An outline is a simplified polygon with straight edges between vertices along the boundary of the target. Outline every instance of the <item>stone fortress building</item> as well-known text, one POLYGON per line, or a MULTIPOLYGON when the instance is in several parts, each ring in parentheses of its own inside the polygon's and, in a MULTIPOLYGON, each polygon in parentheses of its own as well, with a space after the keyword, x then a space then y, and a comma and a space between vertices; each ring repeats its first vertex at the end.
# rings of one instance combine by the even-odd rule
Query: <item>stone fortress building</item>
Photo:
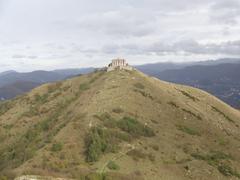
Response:
POLYGON ((134 69, 130 66, 128 64, 125 59, 117 58, 118 59, 113 59, 111 63, 108 65, 107 72, 119 69, 120 70, 124 69, 127 70, 132 70, 134 69))

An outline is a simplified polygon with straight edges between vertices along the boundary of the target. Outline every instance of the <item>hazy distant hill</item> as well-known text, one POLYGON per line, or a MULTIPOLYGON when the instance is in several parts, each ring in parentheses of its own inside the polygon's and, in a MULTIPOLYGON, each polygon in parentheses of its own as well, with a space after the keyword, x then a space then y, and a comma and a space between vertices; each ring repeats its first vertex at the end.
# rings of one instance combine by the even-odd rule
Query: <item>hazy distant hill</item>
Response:
POLYGON ((43 84, 44 83, 51 82, 55 81, 62 80, 69 76, 72 76, 80 74, 85 74, 93 71, 95 69, 91 68, 85 68, 81 69, 66 69, 50 71, 36 71, 24 73, 22 73, 14 71, 8 71, 1 73, 0 74, 0 87, 4 87, 2 86, 7 85, 14 83, 18 81, 25 81, 39 83, 43 84))
POLYGON ((81 74, 85 74, 93 71, 95 69, 93 68, 82 68, 78 69, 66 69, 50 71, 36 71, 25 73, 21 73, 14 71, 8 71, 0 73, 0 100, 9 99, 10 99, 27 92, 32 89, 42 84, 61 80, 74 76, 81 74))
POLYGON ((38 83, 42 83, 51 82, 64 79, 65 75, 58 73, 47 71, 35 71, 27 73, 23 73, 15 72, 14 71, 6 74, 5 72, 3 75, 0 75, 0 87, 14 83, 20 81, 25 81, 38 83))
POLYGON ((185 67, 185 68, 181 69, 165 70, 154 75, 163 80, 178 83, 193 86, 205 90, 218 97, 229 104, 235 107, 240 108, 240 63, 238 64, 224 64, 203 66, 201 65, 185 67))
POLYGON ((188 66, 201 65, 216 65, 226 63, 240 63, 240 59, 232 58, 224 58, 226 59, 211 60, 195 62, 179 63, 164 62, 158 63, 149 64, 145 64, 137 66, 135 66, 137 69, 147 74, 152 75, 156 75, 160 72, 167 70, 174 69, 181 69, 188 66))
POLYGON ((76 77, 60 82, 43 85, 22 96, 4 103, 0 105, 0 178, 5 179, 7 175, 10 180, 17 176, 26 174, 90 180, 191 180, 195 179, 228 180, 237 180, 240 176, 240 112, 204 91, 191 87, 165 82, 148 76, 138 71, 117 71, 108 72, 102 71, 76 77))
POLYGON ((0 87, 0 99, 3 100, 10 99, 29 91, 34 88, 42 84, 40 83, 25 81, 17 81, 17 82, 3 86, 4 87, 0 87))

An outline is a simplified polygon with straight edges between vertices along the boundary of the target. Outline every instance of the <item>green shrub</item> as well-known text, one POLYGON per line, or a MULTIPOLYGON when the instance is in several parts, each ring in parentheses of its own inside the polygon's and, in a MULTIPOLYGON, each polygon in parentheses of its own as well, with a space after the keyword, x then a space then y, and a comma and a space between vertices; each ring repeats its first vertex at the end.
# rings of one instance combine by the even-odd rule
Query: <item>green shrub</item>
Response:
POLYGON ((47 102, 48 100, 48 94, 45 94, 41 96, 42 95, 36 94, 35 93, 34 98, 35 102, 43 104, 47 102))
POLYGON ((136 149, 134 149, 130 151, 127 153, 127 155, 132 157, 135 161, 138 161, 140 159, 145 159, 147 156, 148 155, 142 152, 143 151, 136 149))
POLYGON ((93 116, 101 121, 103 121, 103 124, 105 127, 112 128, 116 127, 116 123, 115 119, 112 118, 111 115, 107 113, 104 113, 100 115, 95 115, 93 116))
POLYGON ((98 160, 103 153, 110 152, 116 152, 118 148, 117 144, 118 142, 113 132, 107 129, 104 129, 100 127, 93 127, 90 132, 88 136, 86 137, 85 141, 87 149, 86 152, 87 158, 85 159, 89 162, 93 162, 98 161, 98 160))
POLYGON ((157 144, 153 144, 152 146, 151 144, 152 149, 156 151, 160 150, 159 149, 159 146, 157 144))
POLYGON ((103 120, 110 119, 108 120, 112 119, 111 115, 106 112, 100 115, 95 115, 93 116, 101 121, 105 121, 103 120))
POLYGON ((200 115, 197 115, 189 110, 187 110, 183 108, 182 107, 182 111, 183 111, 193 116, 199 120, 203 120, 202 119, 200 115))
POLYGON ((209 165, 216 166, 220 164, 221 160, 231 159, 232 158, 228 155, 222 152, 218 151, 213 151, 207 154, 193 153, 190 155, 196 159, 201 160, 202 160, 206 161, 209 165))
POLYGON ((148 98, 152 100, 154 100, 153 96, 150 94, 144 91, 138 89, 134 89, 134 92, 136 92, 140 94, 144 97, 148 98))
MULTIPOLYGON (((74 100, 74 98, 70 98, 70 99, 64 101, 56 106, 56 109, 51 113, 47 119, 37 123, 28 129, 23 135, 18 138, 16 142, 11 145, 10 145, 4 149, 0 149, 0 169, 9 168, 13 169, 19 166, 23 163, 32 158, 36 152, 37 151, 47 145, 47 143, 50 143, 53 137, 59 132, 60 128, 62 128, 64 123, 68 122, 67 121, 60 123, 58 122, 59 118, 58 117, 62 114, 62 110, 74 100), (49 130, 50 128, 51 126, 51 131, 49 130)), ((59 148, 58 144, 57 146, 53 145, 53 150, 55 150, 59 149, 59 148)))
POLYGON ((199 101, 199 99, 193 96, 187 92, 182 90, 176 89, 183 94, 185 96, 193 100, 194 101, 199 101))
POLYGON ((114 161, 110 161, 107 165, 108 168, 112 170, 119 170, 120 168, 114 161))
POLYGON ((88 83, 82 83, 81 85, 80 83, 79 90, 84 91, 89 89, 90 88, 88 83))
POLYGON ((197 130, 181 125, 177 125, 178 130, 179 130, 186 133, 190 135, 193 135, 200 136, 200 134, 197 130))
POLYGON ((240 178, 240 174, 236 171, 232 169, 233 168, 226 164, 220 164, 217 169, 218 169, 219 172, 225 176, 234 176, 240 178))
POLYGON ((51 151, 56 152, 57 152, 61 151, 63 147, 62 143, 57 142, 57 143, 52 144, 51 151))
POLYGON ((114 108, 112 111, 115 113, 119 113, 117 114, 122 113, 125 112, 120 108, 114 108))
POLYGON ((11 125, 4 125, 3 128, 7 130, 9 130, 13 128, 13 124, 9 124, 11 125))
POLYGON ((92 173, 86 176, 81 178, 81 180, 106 180, 106 178, 105 174, 92 173))
POLYGON ((48 87, 48 93, 51 93, 57 90, 59 90, 63 83, 62 82, 58 82, 56 83, 50 84, 48 87))
POLYGON ((108 113, 105 113, 101 115, 95 115, 94 117, 99 119, 104 122, 103 123, 104 127, 96 126, 98 127, 93 127, 90 131, 90 133, 86 136, 85 140, 86 150, 86 161, 89 162, 93 162, 98 161, 102 154, 109 152, 117 152, 119 148, 118 144, 122 141, 126 141, 129 142, 135 137, 143 136, 148 137, 154 136, 155 135, 152 129, 140 123, 136 120, 131 118, 125 117, 118 121, 114 120, 108 113))
POLYGON ((1 180, 7 180, 9 179, 5 176, 2 176, 1 174, 0 179, 1 180))
POLYGON ((151 153, 149 153, 148 156, 149 160, 153 162, 155 162, 155 156, 151 153))
POLYGON ((167 103, 173 107, 178 108, 180 107, 175 103, 176 102, 171 101, 167 103))
POLYGON ((213 106, 211 106, 213 110, 217 112, 230 122, 235 123, 235 121, 233 120, 223 112, 217 108, 213 106))
POLYGON ((10 101, 5 101, 7 102, 0 102, 0 115, 2 115, 6 113, 6 112, 12 108, 12 105, 10 101))
POLYGON ((139 89, 144 89, 145 88, 144 85, 138 82, 139 83, 135 83, 134 86, 135 87, 139 89))
POLYGON ((31 106, 28 111, 24 112, 22 115, 22 116, 26 117, 30 117, 28 118, 39 115, 40 113, 38 111, 37 107, 31 106))
POLYGON ((117 126, 122 130, 127 132, 134 136, 140 136, 151 137, 155 135, 154 131, 150 128, 147 126, 142 124, 136 120, 132 118, 128 117, 124 117, 124 118, 120 120, 117 122, 117 126))

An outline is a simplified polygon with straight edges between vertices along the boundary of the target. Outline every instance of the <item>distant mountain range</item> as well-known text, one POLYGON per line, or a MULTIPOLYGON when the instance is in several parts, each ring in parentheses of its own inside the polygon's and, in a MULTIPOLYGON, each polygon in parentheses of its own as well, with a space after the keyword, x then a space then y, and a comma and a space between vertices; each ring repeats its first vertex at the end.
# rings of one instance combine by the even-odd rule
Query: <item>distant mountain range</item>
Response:
MULTIPOLYGON (((240 109, 240 79, 239 81, 240 73, 240 59, 235 59, 225 58, 227 59, 211 60, 198 62, 178 63, 171 63, 167 62, 161 63, 147 64, 135 66, 134 67, 139 70, 146 74, 156 77, 163 80, 192 86, 202 89, 216 96, 232 106, 240 109)), ((14 71, 7 71, 0 74, 0 100, 10 99, 29 91, 34 88, 40 85, 45 83, 63 80, 80 74, 85 74, 91 72, 95 70, 94 68, 83 68, 77 69, 65 69, 50 71, 35 71, 27 73, 21 73, 14 71)))
POLYGON ((45 83, 58 81, 66 79, 70 77, 75 76, 81 74, 85 74, 94 71, 94 68, 83 68, 79 69, 66 69, 50 71, 35 71, 26 73, 22 73, 14 71, 8 71, 0 73, 0 99, 3 100, 10 99, 29 91, 34 88, 40 85, 45 83))
POLYGON ((240 63, 236 64, 231 64, 227 64, 211 65, 198 65, 186 67, 182 69, 178 69, 166 70, 155 74, 156 77, 163 80, 180 84, 188 85, 202 89, 216 96, 236 108, 240 108, 240 63))
POLYGON ((181 69, 189 66, 202 65, 207 65, 205 66, 211 65, 215 65, 227 63, 235 64, 236 63, 240 63, 240 59, 232 58, 224 58, 226 59, 212 60, 203 61, 193 62, 183 62, 179 63, 167 62, 161 62, 157 63, 140 65, 134 67, 141 71, 149 75, 153 75, 154 76, 158 74, 158 73, 166 70, 175 69, 181 69))

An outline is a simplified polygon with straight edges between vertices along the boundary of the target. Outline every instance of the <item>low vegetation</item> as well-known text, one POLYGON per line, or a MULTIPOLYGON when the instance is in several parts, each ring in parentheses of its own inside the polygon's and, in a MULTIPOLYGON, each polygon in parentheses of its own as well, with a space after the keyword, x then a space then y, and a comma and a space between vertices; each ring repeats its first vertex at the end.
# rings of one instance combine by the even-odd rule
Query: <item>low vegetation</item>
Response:
POLYGON ((213 151, 207 154, 195 153, 194 153, 190 155, 196 159, 205 161, 210 165, 216 167, 220 173, 221 173, 225 176, 235 176, 239 178, 240 178, 240 174, 236 171, 231 168, 232 167, 227 164, 226 165, 226 160, 229 160, 233 158, 231 156, 220 151, 213 151))
POLYGON ((178 89, 176 89, 180 92, 185 96, 194 101, 198 101, 200 100, 189 93, 183 90, 178 89))
POLYGON ((63 147, 62 143, 58 142, 57 143, 53 143, 51 149, 51 151, 56 152, 57 152, 61 151, 63 147))
POLYGON ((167 103, 169 104, 169 105, 175 108, 179 108, 179 107, 175 102, 171 101, 167 103))
POLYGON ((119 141, 115 134, 115 132, 101 127, 96 127, 92 128, 85 141, 87 149, 86 152, 86 158, 87 162, 93 162, 98 161, 101 155, 108 152, 115 152, 119 149, 118 144, 119 141))
POLYGON ((111 111, 118 114, 125 112, 122 110, 124 109, 119 108, 115 108, 111 111))
POLYGON ((144 125, 137 121, 136 119, 128 117, 125 117, 120 120, 119 120, 117 124, 120 129, 129 133, 134 136, 140 136, 151 137, 155 135, 154 131, 146 125, 144 125))
POLYGON ((219 166, 217 167, 219 172, 225 176, 234 176, 240 179, 240 172, 239 174, 236 170, 232 170, 234 169, 230 166, 226 164, 219 164, 221 165, 217 165, 219 166))
POLYGON ((23 113, 22 116, 23 117, 27 117, 32 118, 30 117, 36 116, 40 114, 37 107, 35 106, 30 106, 29 110, 23 113))
POLYGON ((185 125, 177 125, 177 129, 181 131, 190 135, 196 136, 200 136, 200 133, 196 130, 192 128, 184 126, 185 125))
POLYGON ((139 83, 135 83, 134 86, 135 88, 142 89, 142 91, 145 87, 143 84, 139 83))
POLYGON ((136 92, 140 94, 144 97, 148 98, 152 100, 154 100, 153 96, 151 94, 139 89, 134 89, 134 92, 136 92))
POLYGON ((119 165, 117 165, 114 161, 110 161, 107 165, 108 168, 112 170, 119 170, 120 169, 119 165))
POLYGON ((189 115, 193 116, 199 120, 202 120, 202 117, 201 116, 196 114, 189 110, 182 108, 182 112, 183 110, 184 112, 189 114, 189 115))
POLYGON ((151 147, 153 150, 158 151, 159 151, 159 146, 156 144, 152 144, 151 147))
POLYGON ((52 93, 60 89, 62 85, 62 82, 56 82, 58 83, 53 83, 49 85, 48 86, 48 93, 52 93))
POLYGON ((88 83, 83 83, 79 85, 79 90, 84 91, 89 89, 90 88, 88 83))
POLYGON ((0 153, 0 169, 3 168, 8 167, 13 168, 17 167, 28 160, 32 158, 38 150, 42 148, 46 145, 51 142, 52 138, 60 131, 64 124, 59 123, 58 121, 63 109, 65 109, 67 105, 71 103, 74 99, 70 99, 58 104, 58 105, 56 109, 49 115, 49 117, 42 121, 34 125, 30 128, 21 136, 16 139, 16 142, 2 150, 0 153), (6 153, 2 153, 2 151, 4 152, 6 153), (50 129, 51 126, 51 131, 50 129))
POLYGON ((4 125, 3 128, 7 130, 8 130, 12 129, 14 125, 12 124, 6 124, 8 125, 4 125))
POLYGON ((230 122, 235 123, 235 121, 233 120, 223 112, 217 108, 213 106, 211 106, 213 110, 220 114, 221 115, 230 122))
POLYGON ((34 103, 44 104, 45 103, 49 100, 48 99, 49 94, 47 93, 42 95, 38 94, 35 94, 34 97, 34 103))
POLYGON ((98 161, 102 154, 110 152, 116 152, 120 149, 119 148, 118 144, 122 141, 130 141, 134 138, 137 138, 141 136, 150 137, 154 136, 155 134, 153 130, 147 126, 142 124, 136 120, 132 118, 128 117, 125 117, 117 121, 112 118, 108 113, 105 113, 101 115, 95 115, 95 117, 99 119, 104 122, 103 123, 104 127, 98 126, 97 127, 93 127, 90 132, 87 136, 85 141, 86 147, 86 153, 87 159, 86 157, 87 162, 93 162, 98 161))
MULTIPOLYGON (((202 117, 200 115, 196 114, 193 112, 184 108, 181 108, 182 111, 194 117, 199 120, 202 120, 202 117)), ((168 104, 173 107, 179 109, 180 109, 180 106, 175 103, 176 102, 170 101, 169 100, 168 104)))
POLYGON ((8 110, 12 108, 12 103, 9 101, 5 101, 7 102, 0 102, 0 115, 1 115, 5 114, 8 110))
POLYGON ((132 160, 139 161, 141 159, 146 159, 147 158, 147 154, 138 149, 134 149, 130 151, 127 153, 127 155, 132 157, 134 159, 132 160))

